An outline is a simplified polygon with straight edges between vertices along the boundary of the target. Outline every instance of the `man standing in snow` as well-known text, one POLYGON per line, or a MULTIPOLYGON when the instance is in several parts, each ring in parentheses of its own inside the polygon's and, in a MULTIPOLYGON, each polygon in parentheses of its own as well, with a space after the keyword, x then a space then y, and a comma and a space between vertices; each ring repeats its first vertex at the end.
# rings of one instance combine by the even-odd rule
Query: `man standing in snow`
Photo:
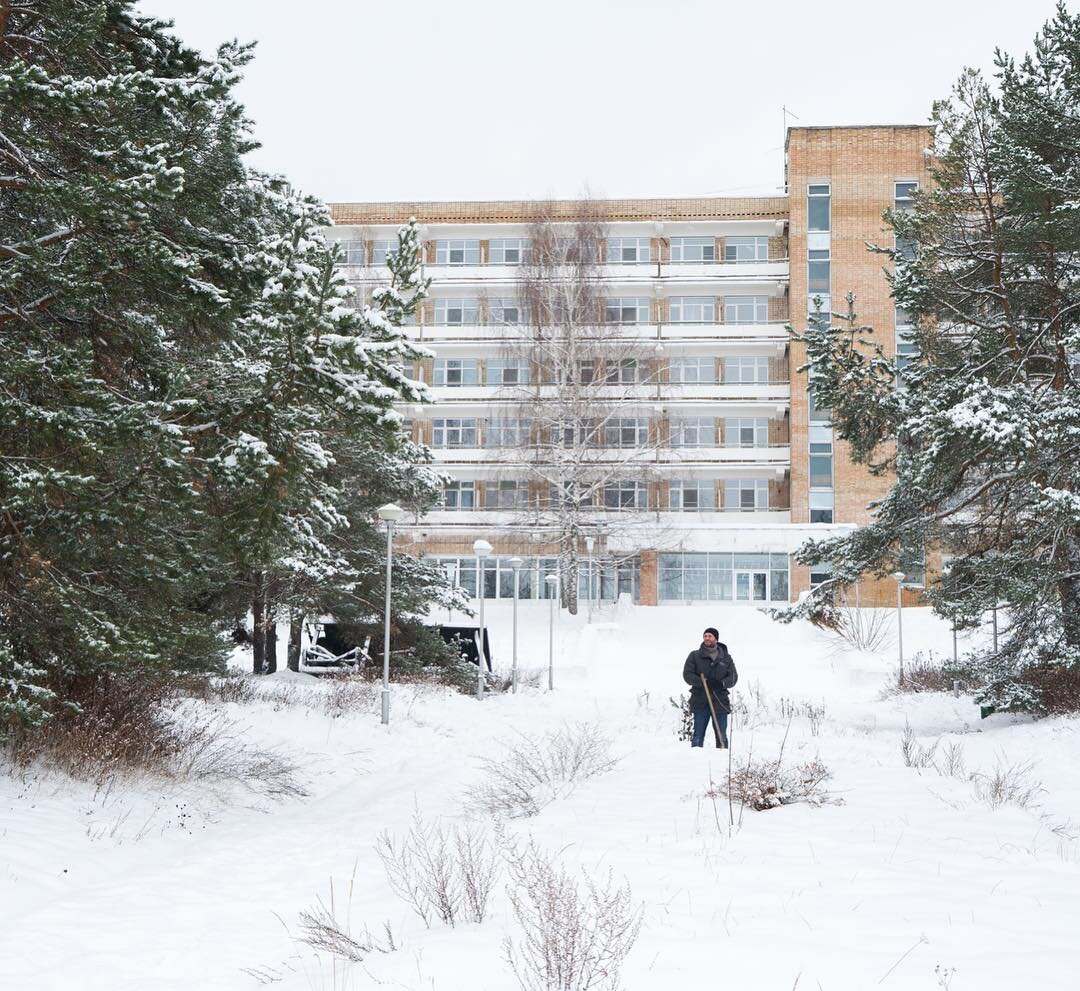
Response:
POLYGON ((714 714, 717 722, 718 747, 727 747, 727 717, 730 710, 730 700, 728 690, 736 684, 738 677, 734 661, 725 644, 718 642, 718 629, 710 627, 704 631, 702 644, 698 649, 690 652, 684 664, 683 675, 684 681, 691 686, 690 705, 693 715, 692 747, 703 747, 705 734, 711 718, 714 714), (711 711, 709 697, 702 679, 704 675, 715 713, 711 711))

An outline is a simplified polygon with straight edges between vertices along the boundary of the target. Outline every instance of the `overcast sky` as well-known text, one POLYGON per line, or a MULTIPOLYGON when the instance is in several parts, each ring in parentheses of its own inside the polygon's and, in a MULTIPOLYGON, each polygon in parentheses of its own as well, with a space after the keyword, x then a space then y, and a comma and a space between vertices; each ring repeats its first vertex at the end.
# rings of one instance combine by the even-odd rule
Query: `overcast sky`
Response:
POLYGON ((230 38, 259 43, 239 91, 262 143, 252 164, 287 175, 302 189, 328 200, 532 198, 589 194, 600 197, 773 193, 782 182, 784 105, 805 125, 925 122, 933 100, 945 96, 964 64, 992 71, 995 46, 1020 55, 1053 10, 1053 0, 905 0, 891 5, 864 0, 536 0, 528 3, 500 0, 139 0, 141 12, 174 19, 184 40, 208 53, 230 38))

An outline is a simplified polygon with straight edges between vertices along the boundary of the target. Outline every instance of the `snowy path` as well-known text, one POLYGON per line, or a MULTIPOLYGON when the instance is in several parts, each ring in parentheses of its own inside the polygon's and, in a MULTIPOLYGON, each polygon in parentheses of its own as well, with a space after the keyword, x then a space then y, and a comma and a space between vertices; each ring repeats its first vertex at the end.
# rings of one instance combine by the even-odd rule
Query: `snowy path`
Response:
MULTIPOLYGON (((815 630, 777 627, 750 611, 709 611, 739 662, 752 724, 734 726, 734 754, 775 755, 786 730, 779 698, 825 706, 818 735, 804 716, 793 719, 784 752, 793 761, 819 756, 834 772, 831 789, 844 803, 744 814, 740 828, 728 830, 728 808, 703 797, 709 779, 726 773, 725 755, 677 743, 669 697, 682 691, 677 673, 702 621, 702 610, 632 610, 587 629, 564 627, 556 696, 531 692, 475 701, 427 693, 410 705, 399 689, 389 733, 372 713, 334 720, 310 709, 232 706, 259 741, 304 755, 310 797, 248 808, 134 788, 103 803, 80 785, 0 779, 0 987, 23 989, 241 989, 261 986, 248 967, 281 988, 511 989, 516 985, 501 958, 501 940, 516 927, 501 889, 485 924, 427 929, 388 889, 372 843, 382 828, 401 834, 417 806, 426 817, 462 815, 461 798, 476 778, 479 755, 497 753, 515 730, 532 733, 583 720, 595 721, 614 742, 620 765, 512 828, 591 872, 626 877, 644 908, 644 927, 623 973, 627 990, 715 988, 718 965, 725 985, 809 989, 941 988, 934 966, 956 968, 950 989, 1073 988, 1079 955, 1080 848, 1048 827, 1080 819, 1080 724, 1075 720, 980 723, 970 701, 938 696, 877 700, 873 673, 888 669, 888 658, 831 658, 815 630), (970 769, 1031 760, 1046 789, 1040 809, 990 808, 975 799, 969 782, 903 766, 898 741, 907 722, 926 745, 944 734, 962 745, 970 769), (335 887, 339 901, 356 864, 351 922, 378 932, 388 919, 402 947, 337 976, 295 940, 297 914, 335 887), (86 833, 107 830, 130 808, 115 836, 91 840, 86 833)), ((546 661, 546 609, 523 609, 523 664, 537 667, 546 661)), ((911 643, 946 643, 929 618, 912 616, 911 643)), ((496 607, 492 620, 497 657, 506 657, 507 614, 496 607)))

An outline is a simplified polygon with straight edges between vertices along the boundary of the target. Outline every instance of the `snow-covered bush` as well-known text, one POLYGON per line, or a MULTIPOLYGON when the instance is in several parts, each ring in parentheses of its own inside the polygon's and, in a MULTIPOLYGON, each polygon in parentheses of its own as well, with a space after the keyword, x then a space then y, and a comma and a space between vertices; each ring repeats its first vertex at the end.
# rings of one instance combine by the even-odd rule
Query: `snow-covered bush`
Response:
POLYGON ((1011 765, 1000 761, 992 773, 975 772, 970 776, 976 798, 986 803, 992 810, 1007 804, 1015 805, 1021 808, 1027 808, 1033 805, 1038 795, 1044 791, 1040 782, 1030 777, 1033 766, 1030 761, 1011 765))
POLYGON ((328 905, 320 896, 312 907, 299 913, 301 933, 300 940, 317 951, 354 963, 361 962, 372 952, 388 953, 398 949, 389 921, 383 925, 383 938, 376 938, 365 925, 361 931, 354 931, 351 920, 351 910, 355 879, 355 874, 349 880, 344 896, 344 904, 340 905, 332 878, 328 905))
POLYGON ((819 758, 785 767, 781 757, 774 760, 750 760, 743 764, 731 767, 729 776, 718 782, 711 782, 705 796, 711 799, 729 798, 756 811, 761 811, 801 802, 816 806, 831 800, 823 786, 832 774, 819 758))
POLYGON ((504 955, 523 991, 617 991, 620 970, 640 931, 641 910, 634 907, 629 884, 616 885, 610 870, 601 884, 586 875, 579 881, 551 859, 530 839, 524 850, 512 845, 505 856, 512 880, 507 889, 515 915, 522 930, 520 939, 504 938, 504 955))
POLYGON ((533 816, 551 802, 572 792, 577 783, 609 771, 618 761, 611 753, 610 741, 589 724, 580 724, 547 733, 542 737, 520 736, 505 754, 497 758, 485 758, 482 762, 484 780, 469 793, 470 804, 483 813, 499 817, 516 818, 533 816))
POLYGON ((399 840, 386 830, 377 839, 376 850, 383 864, 392 890, 407 903, 429 928, 435 918, 452 927, 459 921, 483 922, 487 911, 488 902, 499 873, 497 855, 486 833, 471 825, 444 827, 440 822, 428 823, 417 810, 406 836, 399 840))
POLYGON ((677 740, 681 742, 686 742, 692 740, 693 718, 689 703, 689 697, 683 692, 677 700, 673 697, 669 698, 670 703, 679 713, 675 731, 677 740))

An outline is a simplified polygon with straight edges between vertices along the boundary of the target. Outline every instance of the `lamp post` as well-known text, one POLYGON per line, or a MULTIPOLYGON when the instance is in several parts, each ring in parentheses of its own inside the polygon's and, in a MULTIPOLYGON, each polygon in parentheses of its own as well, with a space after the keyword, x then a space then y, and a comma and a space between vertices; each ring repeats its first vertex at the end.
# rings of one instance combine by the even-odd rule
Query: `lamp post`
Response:
POLYGON ((513 599, 512 668, 512 693, 517 693, 517 681, 518 665, 517 661, 518 621, 519 577, 519 570, 524 562, 520 557, 514 556, 508 562, 513 570, 513 580, 514 584, 513 599))
POLYGON ((378 517, 387 524, 386 576, 384 626, 383 682, 381 696, 381 723, 389 726, 390 691, 389 686, 389 666, 390 644, 392 560, 394 524, 405 515, 404 510, 391 502, 380 507, 377 512, 378 517))
POLYGON ((544 580, 549 589, 549 691, 553 691, 554 685, 554 629, 555 603, 558 596, 558 576, 549 573, 544 580))
POLYGON ((592 612, 593 598, 592 594, 593 572, 593 552, 595 541, 594 536, 587 536, 585 540, 588 558, 587 585, 587 598, 588 602, 587 617, 587 622, 591 624, 592 618, 592 612))
POLYGON ((906 576, 904 572, 900 571, 895 571, 891 577, 897 582, 897 610, 898 632, 899 676, 899 682, 901 686, 904 684, 904 660, 902 638, 902 592, 903 582, 906 576))
POLYGON ((478 539, 474 542, 473 550, 477 560, 477 588, 479 603, 479 622, 480 626, 479 637, 477 695, 477 701, 482 700, 484 692, 485 662, 484 582, 483 565, 484 558, 490 555, 492 550, 492 545, 484 539, 478 539))

